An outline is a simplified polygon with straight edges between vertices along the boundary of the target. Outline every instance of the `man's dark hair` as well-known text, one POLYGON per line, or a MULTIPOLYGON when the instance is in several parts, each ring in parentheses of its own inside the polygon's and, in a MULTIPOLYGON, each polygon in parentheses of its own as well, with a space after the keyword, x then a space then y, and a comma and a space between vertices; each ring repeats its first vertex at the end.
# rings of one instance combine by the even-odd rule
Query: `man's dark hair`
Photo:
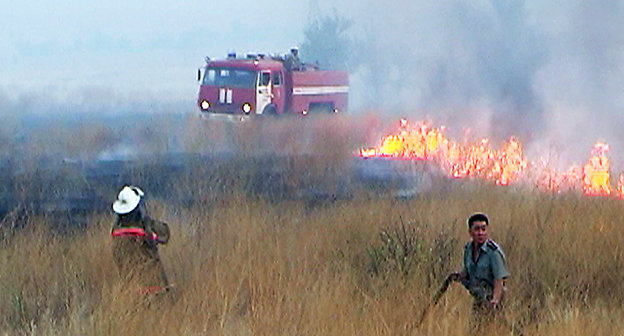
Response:
POLYGON ((468 228, 471 229, 474 223, 478 221, 481 222, 481 221, 486 223, 486 225, 489 225, 489 220, 486 214, 482 213, 476 213, 472 215, 471 215, 468 220, 468 228))

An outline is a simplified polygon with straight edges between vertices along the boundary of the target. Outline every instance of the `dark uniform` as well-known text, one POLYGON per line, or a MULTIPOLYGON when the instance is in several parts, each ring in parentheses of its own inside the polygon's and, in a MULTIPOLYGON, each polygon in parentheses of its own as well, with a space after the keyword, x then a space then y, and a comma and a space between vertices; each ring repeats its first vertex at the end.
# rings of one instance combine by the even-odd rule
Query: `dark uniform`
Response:
POLYGON ((158 254, 158 244, 166 244, 170 237, 170 231, 167 224, 142 215, 140 209, 138 208, 130 213, 118 216, 111 230, 113 257, 121 276, 127 281, 135 281, 142 286, 144 293, 157 292, 169 289, 169 283, 158 254))
POLYGON ((480 251, 476 262, 473 258, 473 242, 467 243, 464 249, 464 267, 463 271, 466 276, 461 282, 473 297, 473 315, 474 321, 473 328, 483 324, 484 318, 488 319, 492 317, 495 312, 489 303, 492 297, 495 279, 506 279, 510 275, 505 265, 505 255, 501 248, 493 240, 489 239, 480 247, 480 251))

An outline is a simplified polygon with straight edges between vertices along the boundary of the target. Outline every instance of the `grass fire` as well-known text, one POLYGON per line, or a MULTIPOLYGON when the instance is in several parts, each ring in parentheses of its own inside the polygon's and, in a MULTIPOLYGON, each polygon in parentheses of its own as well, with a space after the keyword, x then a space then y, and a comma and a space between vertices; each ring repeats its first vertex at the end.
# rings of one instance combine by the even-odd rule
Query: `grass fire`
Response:
POLYGON ((445 127, 432 128, 423 121, 411 126, 406 119, 401 119, 399 130, 394 134, 385 136, 378 147, 360 149, 360 157, 365 158, 389 158, 405 160, 423 160, 436 165, 451 178, 472 178, 488 180, 500 185, 507 185, 515 183, 527 183, 539 189, 557 193, 570 190, 581 190, 587 196, 610 196, 615 189, 618 197, 622 198, 624 176, 620 175, 617 187, 611 185, 611 170, 608 154, 609 146, 601 142, 596 143, 586 164, 581 167, 573 165, 564 171, 559 171, 540 163, 544 160, 529 160, 523 155, 522 144, 512 136, 500 149, 492 149, 489 138, 485 138, 472 142, 461 143, 448 138, 445 134, 445 127))
POLYGON ((497 149, 488 138, 464 142, 450 140, 445 128, 401 122, 400 131, 384 138, 378 147, 355 151, 388 127, 372 114, 298 119, 254 120, 233 124, 165 116, 135 119, 130 139, 126 122, 102 122, 96 118, 81 121, 82 133, 70 132, 62 120, 36 127, 19 124, 14 129, 21 137, 4 136, 9 142, 2 148, 3 168, 0 268, 0 330, 7 335, 138 335, 148 330, 153 335, 464 335, 471 322, 470 297, 460 285, 449 285, 443 297, 436 292, 449 273, 462 266, 462 250, 469 238, 465 220, 474 211, 486 211, 491 221, 490 235, 504 248, 509 272, 504 318, 514 329, 502 323, 484 335, 518 334, 531 335, 613 335, 623 330, 624 254, 621 244, 624 203, 616 197, 586 197, 621 195, 622 186, 611 186, 608 145, 596 145, 587 164, 561 172, 541 166, 525 157, 521 141, 511 137, 497 149), (111 230, 115 217, 110 208, 121 186, 127 183, 139 185, 145 193, 148 214, 169 224, 171 240, 158 251, 173 290, 157 297, 141 294, 140 284, 123 280, 113 259, 111 230), (409 197, 396 197, 406 180, 425 176, 430 180, 409 197))

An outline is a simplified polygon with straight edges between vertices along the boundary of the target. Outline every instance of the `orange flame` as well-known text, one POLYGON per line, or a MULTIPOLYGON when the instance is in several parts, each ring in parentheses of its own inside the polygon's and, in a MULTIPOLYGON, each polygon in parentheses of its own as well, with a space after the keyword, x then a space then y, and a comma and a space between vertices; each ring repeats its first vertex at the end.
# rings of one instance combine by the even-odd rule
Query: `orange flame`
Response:
MULTIPOLYGON (((444 127, 432 128, 422 121, 412 128, 406 119, 401 119, 398 133, 385 136, 378 148, 360 149, 360 156, 364 158, 379 157, 416 160, 427 160, 435 163, 451 178, 476 178, 489 180, 499 185, 509 185, 515 183, 521 179, 529 167, 526 159, 523 154, 521 142, 512 137, 498 150, 490 148, 490 139, 483 139, 474 144, 461 144, 446 138, 444 127)), ((581 168, 575 165, 562 172, 549 168, 545 162, 531 163, 531 171, 536 173, 533 180, 539 189, 554 192, 573 190, 581 190, 585 195, 600 196, 609 196, 612 192, 610 181, 610 166, 607 154, 609 148, 607 144, 598 142, 594 147, 588 163, 581 168)), ((618 179, 617 196, 624 198, 624 173, 618 179)))
POLYGON ((366 158, 373 157, 377 156, 377 150, 374 148, 364 148, 360 149, 360 157, 366 158))
POLYGON ((619 198, 624 199, 624 173, 622 174, 620 174, 618 181, 617 193, 619 198))
POLYGON ((379 149, 360 149, 360 156, 365 158, 374 157, 385 157, 420 160, 427 160, 437 162, 443 170, 447 172, 449 176, 457 178, 470 177, 493 179, 498 184, 507 185, 517 180, 528 165, 523 157, 520 143, 512 137, 501 151, 495 151, 490 148, 488 139, 483 139, 477 145, 464 146, 450 140, 444 135, 445 127, 433 129, 423 122, 419 123, 412 129, 405 119, 401 119, 399 134, 389 135, 383 138, 379 149))
POLYGON ((501 185, 507 185, 512 182, 517 180, 523 173, 527 166, 527 161, 523 156, 520 143, 512 137, 502 150, 500 160, 499 158, 500 165, 497 166, 497 172, 501 175, 498 179, 501 185))
MULTIPOLYGON (((544 190, 555 193, 567 191, 576 189, 581 180, 582 173, 580 168, 576 166, 571 166, 566 172, 560 172, 548 167, 543 167, 541 171, 536 184, 538 188, 544 190)), ((540 164, 543 166, 544 163, 540 164)))
POLYGON ((588 195, 600 195, 607 196, 611 194, 610 180, 609 161, 608 157, 606 155, 609 149, 608 145, 600 142, 594 146, 592 153, 593 155, 583 169, 583 192, 588 195))

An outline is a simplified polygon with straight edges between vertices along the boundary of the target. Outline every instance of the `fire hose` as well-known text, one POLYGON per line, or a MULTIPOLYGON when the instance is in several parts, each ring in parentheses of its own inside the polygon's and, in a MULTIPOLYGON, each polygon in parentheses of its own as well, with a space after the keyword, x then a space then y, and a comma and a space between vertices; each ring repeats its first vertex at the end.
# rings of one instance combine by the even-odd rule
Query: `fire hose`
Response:
MULTIPOLYGON (((433 296, 431 300, 422 312, 415 325, 415 328, 419 328, 422 324, 429 311, 432 307, 436 306, 442 297, 446 292, 450 286, 451 282, 459 280, 459 274, 455 273, 452 273, 447 276, 433 296)), ((516 325, 511 323, 504 317, 502 317, 503 324, 511 330, 513 334, 522 336, 523 334, 522 330, 516 325)))
POLYGON ((451 282, 454 281, 457 276, 455 273, 452 273, 447 276, 439 288, 434 295, 432 299, 422 312, 415 326, 418 328, 423 322, 427 314, 431 307, 435 306, 446 292, 451 282))

